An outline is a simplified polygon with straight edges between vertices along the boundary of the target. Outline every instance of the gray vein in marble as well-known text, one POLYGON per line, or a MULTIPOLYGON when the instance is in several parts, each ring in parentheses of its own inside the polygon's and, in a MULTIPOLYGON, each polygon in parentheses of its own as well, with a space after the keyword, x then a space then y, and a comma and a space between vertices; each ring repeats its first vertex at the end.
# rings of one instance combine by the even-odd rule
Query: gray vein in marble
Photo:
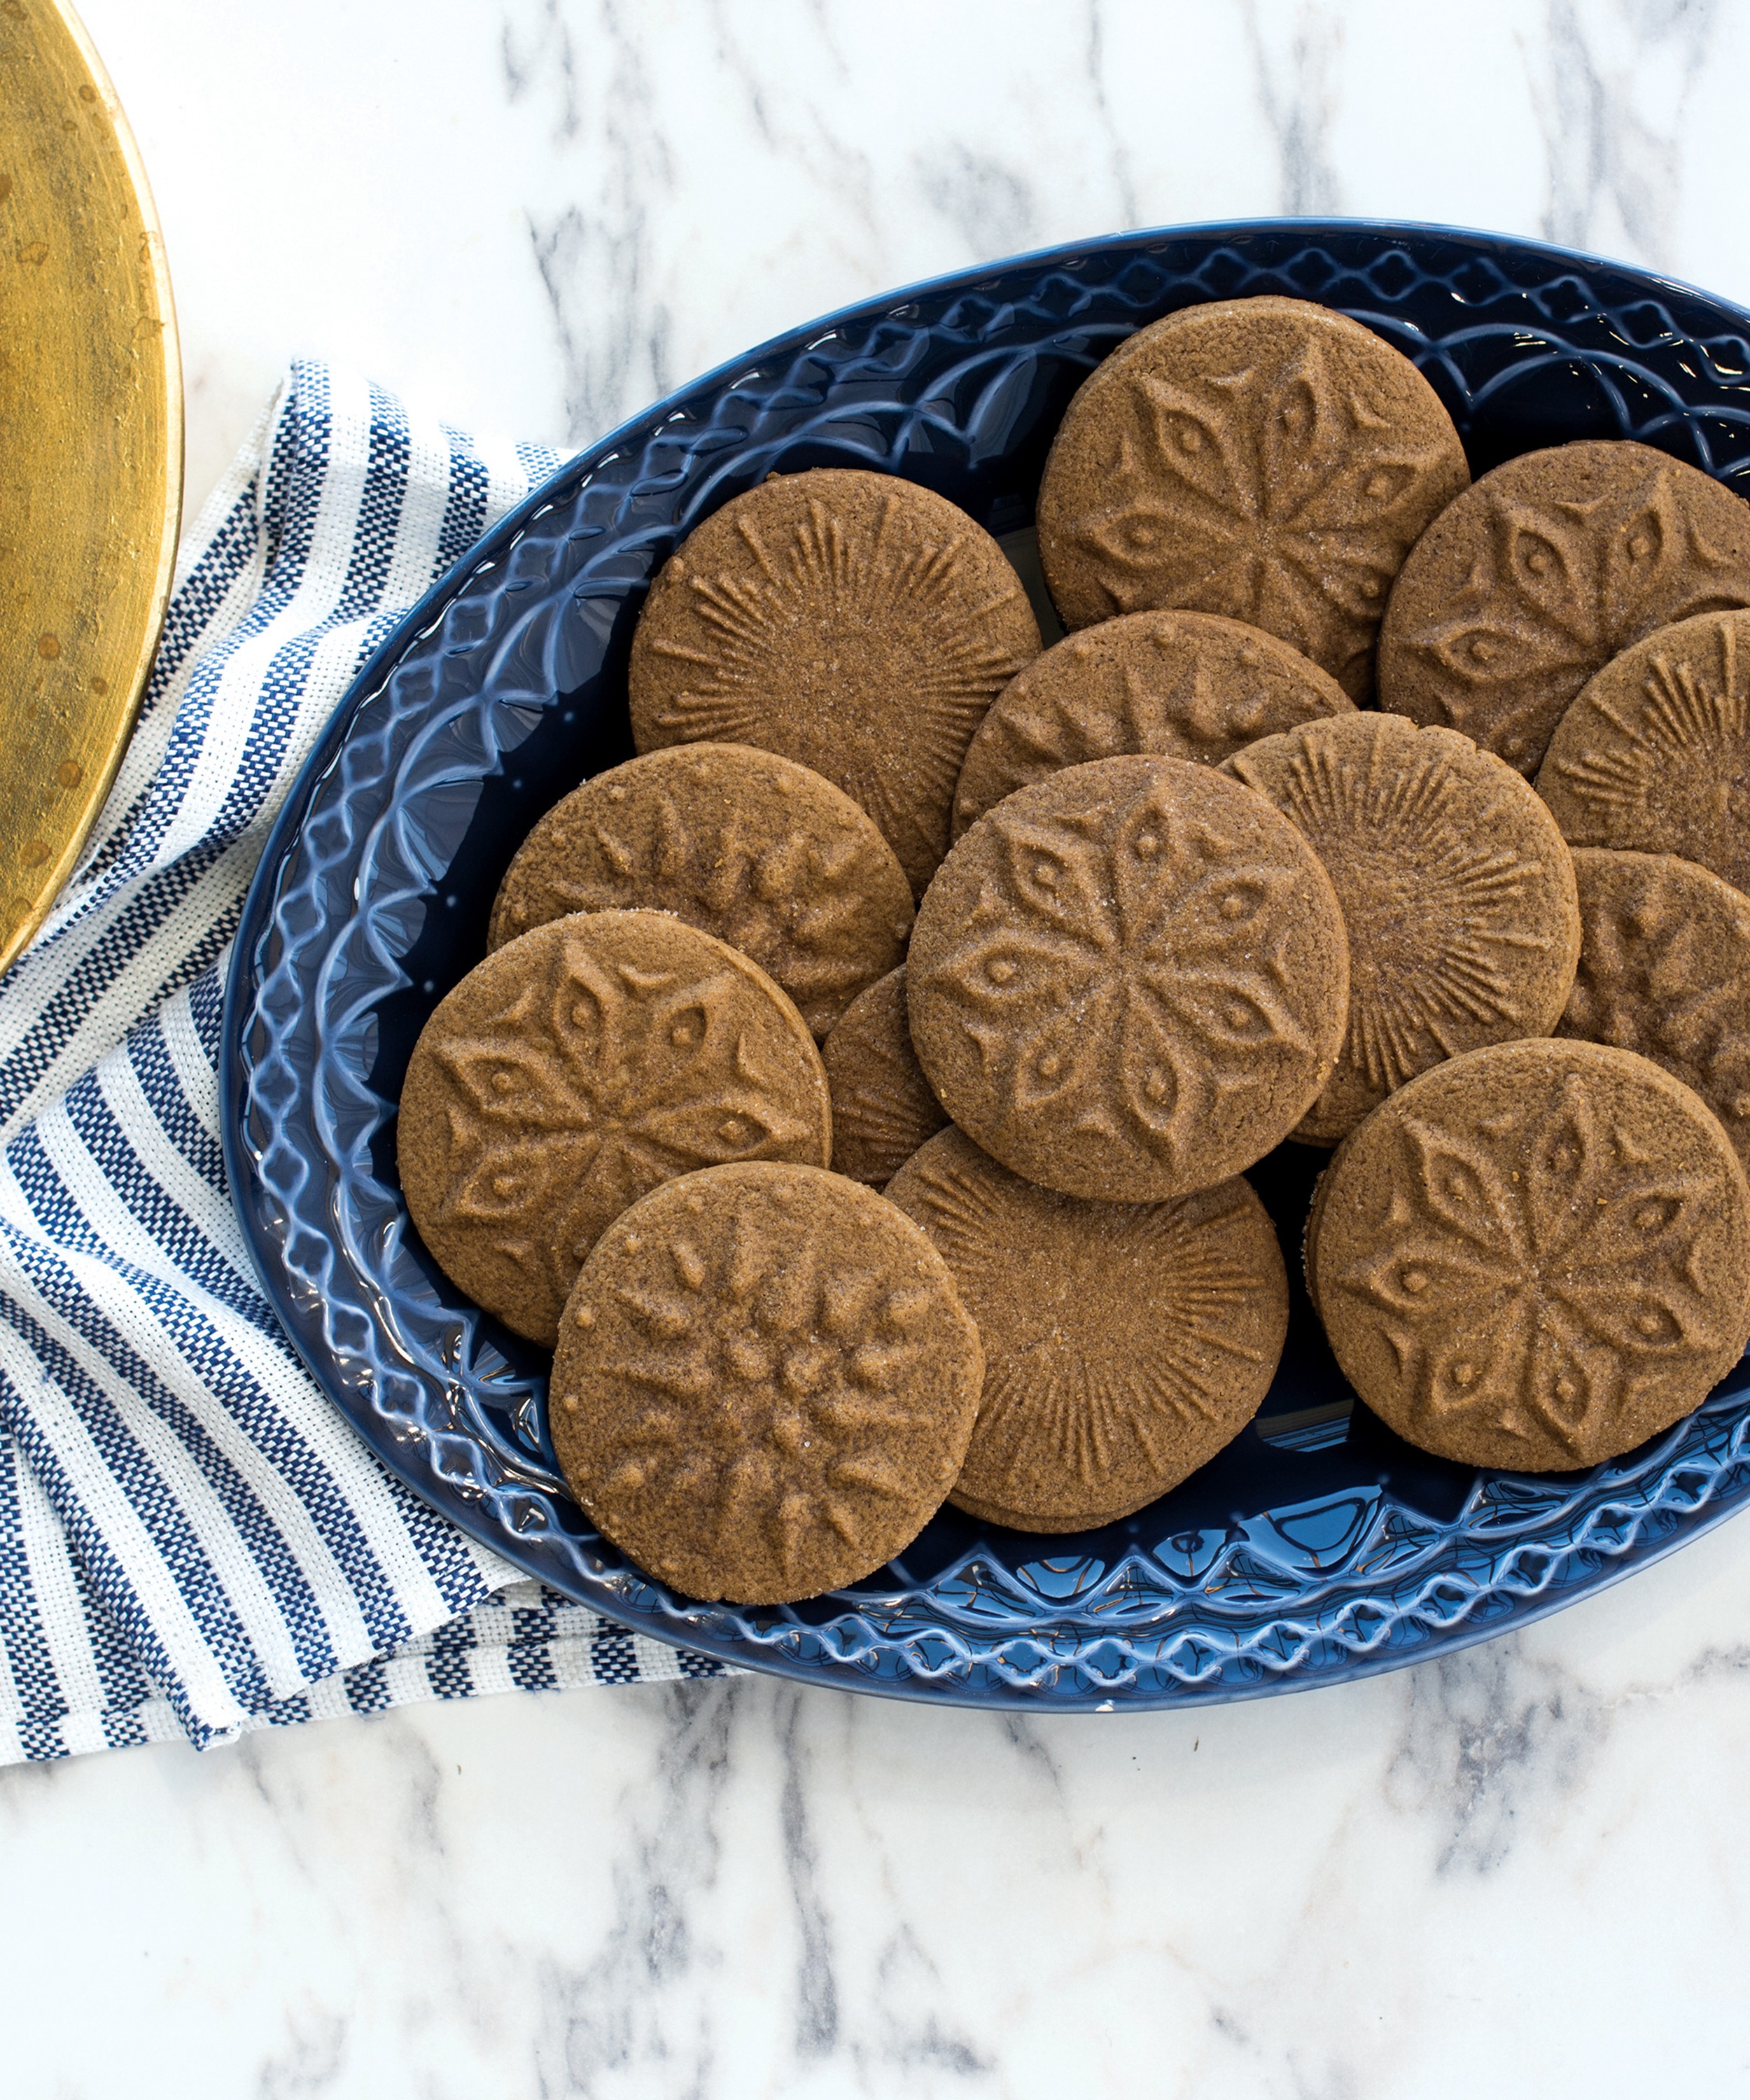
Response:
POLYGON ((951 143, 917 158, 917 178, 923 198, 950 223, 970 256, 983 258, 1010 254, 1035 244, 1035 202, 1031 188, 1021 174, 989 155, 974 152, 963 144, 951 143))
POLYGON ((649 48, 637 24, 614 0, 598 0, 591 19, 575 36, 561 0, 541 0, 531 34, 519 38, 509 18, 501 38, 505 86, 514 101, 539 90, 554 104, 551 135, 556 150, 583 144, 605 159, 594 201, 525 213, 533 258, 553 313, 563 364, 566 433, 574 442, 584 443, 623 419, 640 403, 667 392, 672 383, 667 351, 672 320, 667 304, 650 292, 652 213, 675 185, 674 159, 656 112, 649 48))
POLYGON ((1063 1774, 1058 1761, 1042 1736, 1041 1732, 1029 1716, 1009 1712, 999 1716, 1003 1734, 1025 1767, 1042 1776, 1060 1812, 1067 1809, 1063 1774))
POLYGON ((690 1912, 715 1886, 721 1845, 717 1824, 730 1780, 730 1747, 740 1685, 672 1687, 663 1698, 668 1727, 650 1785, 621 1805, 620 1841, 612 1869, 613 1909, 602 1930, 601 1949, 584 1970, 569 1974, 551 1961, 544 1964, 541 1994, 544 2017, 535 2052, 541 2095, 593 2093, 604 2076, 633 2066, 661 2066, 663 2089, 680 2099, 716 2093, 712 2023, 705 2007, 722 1953, 690 1926, 690 1912))
POLYGON ((1279 161, 1280 210, 1289 215, 1339 214, 1343 209, 1341 185, 1331 152, 1331 135, 1338 105, 1345 25, 1339 13, 1326 7, 1307 5, 1298 10, 1292 33, 1285 39, 1265 36, 1257 0, 1245 0, 1242 15, 1255 72, 1256 95, 1276 144, 1279 161))
POLYGON ((1114 119, 1104 84, 1106 26, 1103 0, 1087 0, 1087 66, 1095 113, 1106 139, 1118 191, 1120 213, 1117 231, 1137 227, 1143 220, 1131 152, 1114 119))
POLYGON ((1585 249, 1611 248, 1619 226, 1630 254, 1659 266, 1668 264, 1680 200, 1685 109, 1719 24, 1716 0, 1620 0, 1611 8, 1550 0, 1541 42, 1521 38, 1545 151, 1548 192, 1540 230, 1551 241, 1585 249), (1677 91, 1662 112, 1651 108, 1648 85, 1662 56, 1675 61, 1677 91))
POLYGON ((263 2062, 254 2087, 259 2100, 300 2100, 300 2097, 338 2093, 348 2054, 349 2023, 346 2018, 314 2005, 289 2010, 285 2018, 290 2037, 286 2045, 273 2052, 263 2062))
POLYGON ((1523 1830, 1549 1828, 1553 1811, 1580 1789, 1611 1730, 1611 1705, 1554 1663, 1527 1657, 1520 1636, 1507 1635, 1422 1665, 1407 1677, 1408 1702, 1404 1732, 1386 1775, 1386 1798, 1429 1820, 1439 1833, 1435 1867, 1439 1874, 1488 1874, 1501 1868, 1523 1830))
POLYGON ((809 1761, 800 1738, 800 1701, 807 1694, 788 1687, 778 1696, 778 1746, 782 1771, 780 1815, 786 1870, 800 1940, 796 1992, 796 2045, 803 2058, 831 2054, 839 2040, 839 2007, 831 1931, 821 1887, 820 1862, 809 1821, 809 1761))
MULTIPOLYGON (((840 80, 849 86, 853 78, 853 69, 835 34, 835 15, 840 11, 831 0, 806 0, 806 11, 824 48, 833 60, 840 80)), ((716 0, 716 4, 723 5, 723 0, 716 0)))
POLYGON ((575 47, 565 25, 559 0, 541 0, 536 33, 526 44, 518 36, 513 21, 507 16, 500 31, 500 55, 509 100, 514 107, 542 87, 559 89, 559 105, 555 126, 558 137, 575 138, 582 123, 575 47))
MULTIPOLYGON (((808 72, 800 52, 787 65, 783 45, 751 47, 738 24, 749 21, 747 10, 726 0, 713 0, 716 61, 735 80, 764 143, 801 185, 818 191, 844 210, 858 237, 858 247, 879 245, 883 232, 877 199, 877 169, 867 153, 852 144, 831 105, 804 95, 798 82, 808 72)), ((816 42, 845 90, 854 90, 854 72, 834 35, 833 10, 811 7, 806 18, 816 42)))
POLYGON ((934 2067, 960 2080, 988 2079, 998 2070, 994 2058, 978 2049, 965 2035, 944 2029, 942 2013, 927 2000, 943 1994, 943 1976, 911 1926, 901 1923, 886 1939, 876 1962, 875 2019, 884 2031, 885 2059, 914 2072, 934 2067), (927 2001, 920 2019, 918 2010, 920 2001, 927 2001))

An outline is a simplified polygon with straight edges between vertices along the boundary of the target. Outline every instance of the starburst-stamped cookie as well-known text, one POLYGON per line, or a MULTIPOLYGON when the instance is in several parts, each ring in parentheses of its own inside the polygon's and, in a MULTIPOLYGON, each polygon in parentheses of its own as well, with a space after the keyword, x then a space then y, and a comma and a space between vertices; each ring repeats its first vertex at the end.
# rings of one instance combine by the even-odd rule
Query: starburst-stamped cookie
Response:
POLYGON ((1531 1471, 1581 1468, 1630 1449, 1694 1410, 1740 1357, 1750 1331, 1750 1185, 1722 1128, 1697 1095, 1659 1066, 1631 1052, 1587 1043, 1536 1039, 1478 1049, 1418 1076, 1389 1099, 1346 1140, 1328 1169, 1309 1221, 1308 1281, 1337 1361, 1364 1402, 1410 1443, 1460 1462, 1531 1471))
POLYGON ((833 1170, 881 1189, 901 1165, 949 1120, 916 1057, 910 1033, 904 969, 901 967, 860 993, 821 1047, 833 1105, 833 1170))
POLYGON ((1463 451, 1446 409, 1412 362, 1356 321, 1312 302, 1269 296, 1190 307, 1137 333, 1095 370, 1070 403, 1048 457, 1037 510, 1040 558, 1054 602, 1072 629, 1149 607, 1177 607, 1231 616, 1278 635, 1328 672, 1354 700, 1373 689, 1373 643, 1392 582, 1418 534, 1470 482, 1463 451))
POLYGON ((1348 1024, 1342 1055, 1323 1092, 1294 1135, 1310 1143, 1334 1144, 1398 1086, 1441 1060, 1489 1043, 1549 1033, 1567 1003, 1580 951, 1580 924, 1571 855, 1547 808, 1513 769, 1456 733, 1369 711, 1314 722, 1253 744, 1229 761, 1226 770, 1270 800, 1307 839, 1330 876, 1344 918, 1350 959, 1348 1024))
POLYGON ((919 895, 949 846, 951 801, 968 743, 992 699, 1041 647, 1038 624, 1019 577, 993 538, 947 499, 897 477, 853 470, 820 469, 773 478, 733 500, 698 527, 657 576, 634 634, 628 673, 633 735, 639 752, 699 740, 757 745, 805 764, 846 792, 875 818, 919 895))
POLYGON ((1677 855, 1708 868, 1740 889, 1750 891, 1750 611, 1707 613, 1656 630, 1600 668, 1563 715, 1536 777, 1536 788, 1571 844, 1677 855))
POLYGON ((1307 721, 1352 710, 1352 704, 1335 682, 1285 642, 1236 620, 1194 611, 1157 611, 1122 615, 1071 635, 1045 651, 1004 687, 981 723, 969 746, 956 792, 954 820, 955 837, 1007 795, 1068 765, 1119 755, 1151 753, 1217 765, 1244 745, 1307 721))
POLYGON ((601 1530, 649 1573, 695 1597, 752 1604, 797 1600, 862 1579, 907 1546, 943 1501, 964 1461, 983 1377, 980 1339, 941 1256, 914 1221, 862 1185, 808 1168, 756 1164, 717 1168, 666 1184, 616 1220, 596 1243, 567 1304, 549 1392, 553 1446, 573 1493, 601 1530))
POLYGON ((1651 1059, 1695 1089, 1714 1111, 1742 1161, 1750 1166, 1750 898, 1704 867, 1674 856, 1580 848, 1573 852, 1582 927, 1581 955, 1576 982, 1556 1034, 1629 1048, 1651 1059))
POLYGON ((909 882, 872 818, 840 790, 811 770, 767 752, 738 746, 700 744, 668 748, 596 775, 562 801, 535 826, 510 865, 495 901, 488 940, 494 948, 535 926, 573 911, 647 907, 672 912, 749 955, 790 997, 818 1037, 825 1035, 858 992, 901 961, 914 915, 909 882))
POLYGON ((972 1515, 1029 1531, 1076 1531, 1117 1520, 1168 1491, 1231 1440, 1255 1414, 1275 1374, 1287 1330, 1288 1289, 1277 1238, 1262 1204, 1243 1178, 1158 1205, 1090 1202, 1047 1191, 1009 1172, 955 1129, 932 1138, 893 1177, 887 1198, 918 1221, 942 1253, 984 1342, 985 1381, 972 1441, 950 1501, 972 1515))
POLYGON ((912 1039, 930 1083, 953 1120, 1012 1171, 1062 1193, 1115 1202, 1157 1202, 1228 1180, 1285 1138, 1311 1106, 1333 1068, 1346 1026, 1348 973, 1347 940, 1331 881, 1300 832, 1258 794, 1216 771, 1175 759, 1129 756, 1067 769, 1007 797, 959 840, 922 902, 907 962, 912 1039))
POLYGON ((1750 605, 1750 505, 1701 470, 1631 440, 1585 440, 1522 455, 1490 471, 1443 512, 1416 545, 1394 587, 1378 638, 1378 704, 1417 721, 1453 727, 1527 774, 1535 773, 1564 710, 1600 667, 1649 631, 1710 610, 1750 605))
POLYGON ((446 1274, 474 1301, 520 1334, 549 1347, 580 1262, 609 1220, 659 1182, 712 1164, 748 1159, 802 1162, 823 1169, 831 1152, 829 1095, 818 1050, 796 1008, 754 964, 725 943, 664 913, 629 911, 574 915, 531 930, 480 963, 434 1010, 416 1045, 402 1091, 397 1140, 402 1189, 422 1240, 446 1274))

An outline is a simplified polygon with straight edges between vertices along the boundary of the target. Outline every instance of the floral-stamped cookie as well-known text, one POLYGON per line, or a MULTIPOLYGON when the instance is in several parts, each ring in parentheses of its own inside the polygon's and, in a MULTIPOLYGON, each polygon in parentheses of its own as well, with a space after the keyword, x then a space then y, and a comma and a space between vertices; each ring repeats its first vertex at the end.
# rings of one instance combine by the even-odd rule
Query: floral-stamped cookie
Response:
POLYGON ((557 805, 530 832, 504 878, 494 907, 488 942, 494 948, 533 927, 573 911, 641 908, 669 911, 750 955, 791 998, 817 1036, 824 1036, 857 993, 901 961, 913 919, 910 884, 873 820, 848 796, 811 770, 769 752, 738 746, 700 744, 665 748, 593 777, 557 805))
POLYGON ((765 1604, 811 1597, 864 1577, 907 1546, 941 1504, 962 1466, 978 1403, 983 1367, 980 1339, 941 1257, 915 1223, 862 1185, 809 1168, 752 1165, 718 1168, 667 1184, 615 1220, 595 1245, 567 1304, 549 1387, 549 1421, 555 1449, 571 1489, 597 1526, 650 1574, 697 1598, 765 1604))
POLYGON ((1345 1141, 1323 1179, 1309 1223, 1308 1281, 1338 1361, 1364 1401, 1410 1443, 1460 1462, 1530 1471, 1579 1469, 1630 1449, 1694 1410, 1738 1360, 1750 1335, 1750 1185, 1722 1127, 1693 1091, 1646 1059, 1624 1050, 1576 1041, 1527 1040, 1474 1051, 1422 1074, 1395 1094, 1345 1141))
POLYGON ((1450 417, 1411 361, 1357 322, 1310 302, 1270 296, 1188 307, 1137 333, 1095 370, 1073 399, 1051 450, 1039 497, 1037 527, 1042 564, 1055 604, 1071 629, 1150 607, 1175 607, 1228 615, 1278 635, 1324 668, 1356 701, 1373 689, 1373 644, 1393 580, 1418 534, 1470 482, 1464 454, 1450 417))
POLYGON ((946 1130, 922 1148, 889 1183, 887 1198, 918 1221, 942 1253, 983 1340, 986 1373, 968 1459, 949 1499, 972 1515, 1031 1531, 1078 1531, 1115 1520, 1153 1501, 1213 1456, 1252 1418, 1272 1380, 1285 1336, 1289 1302, 1283 1260, 1267 1213, 1243 1178, 1159 1205, 1094 1203, 1051 1193, 1010 1173, 957 1130, 946 1130))
POLYGON ((1708 868, 1740 889, 1750 889, 1750 611, 1707 613, 1656 631, 1613 659, 1595 674, 1561 718, 1536 778, 1536 788, 1572 844, 1681 856, 1708 868))
POLYGON ((927 1076, 954 1121, 1012 1171, 1065 1193, 1121 1202, 1157 1201, 1225 1181, 1285 1138, 1311 1105, 1333 1068, 1347 1017, 1348 965, 1342 921, 1329 880, 1301 833, 1260 796, 1211 769, 1172 759, 1134 756, 1067 769, 1009 797, 975 825, 955 846, 921 905, 906 968, 912 1038, 927 1076))
POLYGON ((1750 1165, 1750 898, 1704 867, 1673 856, 1579 848, 1573 853, 1582 928, 1582 947, 1576 980, 1556 1034, 1630 1049, 1650 1058, 1695 1089, 1714 1111, 1742 1161, 1750 1165))
POLYGON ((447 1275, 474 1301, 528 1339, 552 1346, 561 1310, 582 1260, 605 1226, 629 1204, 667 1179, 722 1162, 777 1159, 825 1167, 831 1148, 829 1096, 818 1049, 795 1007, 756 965, 724 943, 664 913, 635 911, 574 915, 536 929, 486 958, 434 1009, 416 1044, 401 1096, 397 1146, 403 1189, 421 1239, 447 1275))
POLYGON ((883 1188, 901 1166, 948 1121, 916 1057, 910 1034, 904 968, 893 971, 858 995, 821 1046, 831 1097, 833 1123, 833 1169, 876 1188, 883 1188))
POLYGON ((1416 720, 1453 727, 1527 774, 1535 773, 1564 710, 1600 668, 1649 631, 1708 611, 1750 605, 1750 505, 1701 470, 1633 441, 1585 440, 1520 456, 1486 474, 1430 526, 1403 567, 1379 633, 1378 704, 1416 720))
POLYGON ((1002 690, 980 725, 966 755, 954 801, 955 837, 1006 796, 1065 766, 1114 756, 1149 753, 1217 765, 1246 744, 1306 721, 1352 710, 1352 704, 1329 676, 1278 638, 1236 620, 1201 613, 1159 610, 1123 615, 1069 636, 1040 655, 1002 690))
POLYGON ((657 576, 634 634, 628 672, 632 726, 638 751, 699 740, 758 746, 800 761, 841 788, 875 820, 919 895, 949 845, 950 805, 967 745, 991 699, 1041 646, 1038 625, 1020 579, 993 538, 947 499, 900 478, 854 470, 822 469, 773 478, 729 502, 694 531, 657 576))
POLYGON ((1349 1026, 1337 1069, 1295 1136, 1314 1144, 1334 1144, 1394 1089, 1441 1060, 1489 1043, 1550 1032, 1569 995, 1580 944, 1571 857, 1547 808, 1514 770, 1456 733, 1369 711, 1315 722, 1253 744, 1229 761, 1226 770, 1266 796, 1308 840, 1331 878, 1344 919, 1350 956, 1349 1026))

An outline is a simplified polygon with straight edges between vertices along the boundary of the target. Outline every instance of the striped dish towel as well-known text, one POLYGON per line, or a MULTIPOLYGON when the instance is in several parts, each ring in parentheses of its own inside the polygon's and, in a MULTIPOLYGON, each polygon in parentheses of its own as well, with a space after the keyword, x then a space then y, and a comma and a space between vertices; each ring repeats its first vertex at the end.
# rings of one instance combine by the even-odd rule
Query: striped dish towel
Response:
POLYGON ((395 397, 316 363, 298 365, 187 539, 139 725, 82 862, 37 941, 0 984, 0 1760, 40 1759, 180 1735, 202 1749, 255 1727, 491 1691, 716 1674, 721 1665, 628 1634, 530 1582, 421 1503, 381 1467, 309 1378, 259 1292, 227 1195, 220 1157, 216 1067, 228 945, 266 833, 300 764, 359 668, 426 589, 559 462, 536 446, 494 448, 410 414, 395 397))

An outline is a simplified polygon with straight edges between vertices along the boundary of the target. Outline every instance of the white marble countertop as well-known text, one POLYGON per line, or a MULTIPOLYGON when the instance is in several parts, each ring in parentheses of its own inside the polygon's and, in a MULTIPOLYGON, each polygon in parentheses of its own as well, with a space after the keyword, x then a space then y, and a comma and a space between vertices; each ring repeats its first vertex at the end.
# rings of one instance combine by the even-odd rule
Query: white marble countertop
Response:
MULTIPOLYGON (((7 2096, 527 2096, 1148 2095, 1166 2100, 1335 2100, 1750 2092, 1750 2023, 1741 1986, 1750 1881, 1750 1524, 1739 1524, 1520 1636, 1349 1688, 1173 1715, 1018 1720, 741 1682, 517 1697, 306 1727, 201 1757, 171 1745, 0 1772, 0 2089, 7 2096)), ((1502 227, 1625 255, 1750 302, 1740 143, 1750 26, 1743 0, 1476 0, 1466 8, 1101 0, 86 0, 84 11, 138 131, 165 221, 188 371, 191 514, 295 351, 334 357, 476 428, 574 442, 774 330, 889 285, 1026 247, 1121 227, 1278 211, 1366 213, 1502 227)))

